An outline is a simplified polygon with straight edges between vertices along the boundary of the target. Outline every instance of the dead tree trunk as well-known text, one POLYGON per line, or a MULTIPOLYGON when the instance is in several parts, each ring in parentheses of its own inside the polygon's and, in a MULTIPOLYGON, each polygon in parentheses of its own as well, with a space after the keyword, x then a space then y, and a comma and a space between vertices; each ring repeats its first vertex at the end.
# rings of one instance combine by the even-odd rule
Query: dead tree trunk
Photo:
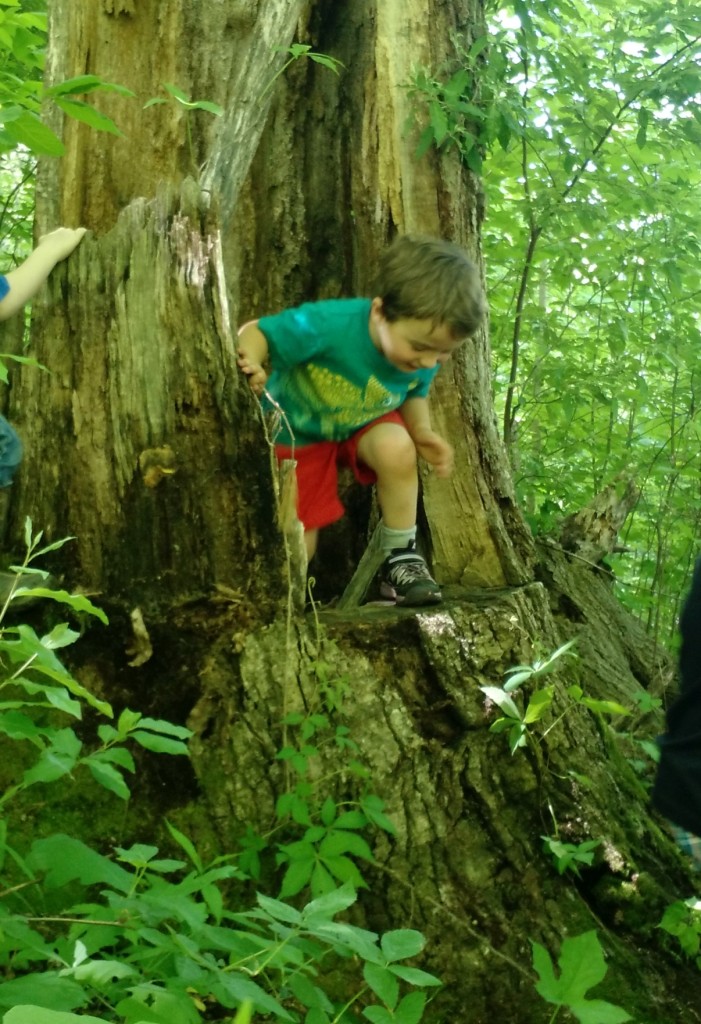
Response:
MULTIPOLYGON (((451 55, 451 31, 473 39, 482 32, 479 4, 466 0, 385 0, 363 4, 273 2, 163 5, 159 0, 52 0, 52 74, 95 73, 130 86, 144 102, 167 80, 227 107, 222 122, 194 122, 190 149, 181 112, 160 105, 145 112, 109 95, 104 108, 128 129, 126 139, 96 138, 75 124, 66 126, 67 157, 43 177, 39 227, 81 221, 94 232, 55 276, 49 306, 37 308, 32 352, 53 374, 24 369, 15 379, 10 411, 24 434, 28 454, 14 502, 15 535, 25 513, 52 535, 77 535, 66 574, 122 609, 145 605, 154 657, 137 668, 118 652, 126 638, 118 615, 107 640, 89 639, 82 668, 110 695, 191 722, 201 825, 229 850, 250 821, 264 830, 286 779, 277 760, 286 711, 318 708, 317 667, 346 682, 345 718, 399 831, 392 841, 378 834, 362 914, 371 927, 420 927, 430 939, 428 963, 448 984, 429 1012, 435 1020, 545 1020, 531 980, 529 938, 544 942, 555 954, 563 936, 598 927, 611 960, 607 997, 655 1020, 697 1019, 695 978, 666 953, 655 926, 665 903, 689 882, 672 847, 647 814, 645 792, 609 730, 565 691, 575 681, 589 696, 630 702, 636 688, 661 686, 658 660, 594 570, 550 549, 539 560, 515 501, 491 406, 488 338, 482 334, 438 383, 433 416, 457 447, 459 471, 449 484, 424 478, 424 539, 451 594, 444 608, 416 614, 370 609, 346 616, 325 612, 322 626, 301 614, 277 516, 275 487, 263 425, 232 360, 232 322, 309 298, 369 292, 377 254, 395 230, 441 233, 460 241, 479 259, 480 183, 449 153, 414 160, 414 141, 405 132, 408 78, 415 63, 436 66, 451 55), (580 662, 559 676, 552 710, 527 747, 511 757, 503 737, 488 732, 496 713, 479 686, 500 686, 505 670, 577 636, 580 662), (542 835, 556 832, 570 842, 601 839, 595 867, 574 881, 559 876, 542 853, 542 835), (277 81, 268 121, 266 87, 282 63, 270 46, 288 46, 296 23, 299 40, 344 62, 342 75, 301 59, 277 81), (197 184, 182 184, 195 165, 208 161, 197 184), (225 605, 209 600, 214 583, 224 584, 225 605)), ((364 541, 370 512, 366 505, 353 517, 353 535, 364 541)), ((341 774, 334 795, 354 794, 353 779, 341 774)))

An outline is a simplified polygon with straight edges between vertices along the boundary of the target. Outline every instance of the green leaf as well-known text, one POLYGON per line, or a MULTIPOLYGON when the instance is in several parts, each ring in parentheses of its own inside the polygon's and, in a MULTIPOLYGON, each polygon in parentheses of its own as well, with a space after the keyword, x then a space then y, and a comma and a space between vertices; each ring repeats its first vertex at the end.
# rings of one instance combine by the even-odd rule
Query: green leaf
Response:
POLYGON ((190 103, 189 108, 194 109, 203 110, 217 116, 223 116, 224 110, 221 106, 213 102, 205 100, 201 100, 190 103))
POLYGON ((373 1024, 395 1024, 395 1016, 383 1007, 373 1005, 363 1009, 362 1014, 373 1024))
POLYGON ((158 853, 158 847, 148 844, 135 843, 129 848, 114 847, 120 861, 128 864, 140 870, 148 866, 153 859, 158 853))
POLYGON ((185 105, 190 104, 190 99, 183 91, 173 84, 164 83, 163 88, 173 97, 185 105))
POLYGON ((133 730, 140 721, 143 716, 139 713, 126 708, 120 714, 117 724, 118 735, 125 737, 133 730))
POLYGON ((372 852, 366 841, 359 835, 351 831, 339 830, 334 829, 329 832, 319 846, 319 856, 325 859, 343 854, 350 854, 373 863, 376 862, 372 852))
POLYGON ((348 829, 353 830, 366 828, 368 821, 367 817, 360 811, 348 811, 339 815, 334 822, 335 829, 348 829))
POLYGON ((345 952, 352 952, 366 962, 383 964, 383 956, 376 943, 377 934, 340 922, 320 921, 315 919, 307 924, 307 931, 309 935, 318 940, 326 943, 345 952))
POLYGON ((257 893, 256 898, 259 906, 274 919, 295 925, 299 924, 302 920, 302 914, 287 903, 266 896, 261 893, 257 893))
POLYGON ((64 152, 64 146, 60 139, 31 112, 27 111, 4 126, 5 135, 16 145, 24 145, 34 153, 41 156, 62 156, 64 152))
POLYGON ((56 96, 55 101, 57 106, 65 113, 71 117, 99 131, 103 131, 123 138, 123 133, 111 118, 96 109, 83 101, 67 98, 63 96, 56 96))
POLYGON ((426 1001, 426 995, 422 992, 413 992, 406 995, 401 1001, 397 1007, 395 1013, 395 1020, 396 1024, 419 1024, 424 1012, 426 1001))
POLYGON ((388 1008, 393 1010, 396 1006, 399 998, 399 984, 396 976, 383 966, 371 963, 364 963, 363 976, 365 981, 376 995, 388 1008))
POLYGON ((614 701, 606 700, 599 700, 588 697, 582 697, 580 703, 595 712, 603 714, 614 715, 628 715, 631 713, 629 709, 614 701))
POLYGON ((22 780, 24 786, 29 786, 40 782, 44 783, 53 782, 71 771, 75 765, 81 749, 82 744, 71 728, 54 731, 50 738, 50 746, 43 750, 38 761, 23 773, 22 780))
POLYGON ((244 1000, 233 1019, 232 1024, 250 1024, 254 1007, 252 1001, 248 1000, 244 1000))
POLYGON ((289 897, 301 892, 303 888, 309 884, 316 862, 313 852, 310 847, 310 856, 304 860, 296 860, 290 863, 283 877, 280 893, 281 897, 289 897))
POLYGON ((122 799, 127 800, 130 795, 130 791, 121 773, 109 763, 105 763, 92 759, 86 759, 86 762, 93 777, 99 784, 122 799))
POLYGON ((126 1024, 200 1024, 201 1018, 194 1005, 190 1000, 184 1001, 180 992, 170 992, 151 984, 134 987, 130 996, 117 1003, 114 1011, 123 1018, 126 1024))
POLYGON ((434 102, 429 105, 429 110, 430 122, 433 134, 433 141, 436 146, 440 146, 446 138, 449 132, 449 128, 447 116, 442 106, 438 102, 434 102))
POLYGON ((177 725, 166 720, 154 719, 146 717, 139 717, 138 724, 140 729, 147 729, 155 732, 177 737, 184 740, 188 739, 193 735, 192 730, 186 727, 177 725))
POLYGON ((397 831, 394 823, 384 812, 384 803, 380 798, 373 794, 368 794, 360 799, 360 806, 362 811, 370 822, 391 835, 396 835, 397 831))
POLYGON ((570 1004, 567 1009, 583 1024, 621 1024, 632 1019, 626 1011, 615 1005, 603 1000, 588 1000, 580 1003, 570 1004))
POLYGON ((116 93, 126 97, 134 97, 136 93, 122 85, 106 82, 97 75, 85 74, 68 79, 45 90, 45 95, 54 97, 58 96, 79 95, 97 90, 116 93))
POLYGON ((325 67, 338 75, 339 73, 339 68, 344 66, 341 61, 327 55, 310 51, 307 55, 310 60, 325 67))
POLYGON ((329 920, 355 903, 358 895, 352 885, 346 884, 311 901, 302 909, 302 920, 307 926, 311 921, 324 920, 329 920))
POLYGON ((271 1014, 276 1018, 288 1021, 295 1019, 284 1009, 282 1005, 253 980, 237 972, 229 974, 219 971, 213 978, 211 985, 211 993, 223 1001, 223 1005, 227 1006, 238 1005, 245 1001, 250 1001, 256 1010, 265 1014, 271 1014))
POLYGON ((540 720, 550 707, 554 697, 554 687, 548 687, 542 690, 534 692, 529 699, 523 718, 523 724, 531 724, 540 720))
POLYGON ((109 749, 97 751, 89 755, 90 761, 106 762, 111 764, 115 764, 128 771, 134 772, 136 767, 133 756, 127 749, 120 747, 113 747, 109 749))
POLYGON ((521 720, 521 713, 518 707, 510 696, 502 688, 490 686, 480 686, 480 689, 491 702, 497 705, 506 716, 512 719, 521 720))
POLYGON ((198 852, 191 840, 168 821, 166 819, 165 823, 168 830, 173 839, 178 843, 185 852, 200 874, 203 870, 203 864, 198 852))
POLYGON ((3 1024, 104 1024, 104 1018, 98 1018, 89 1015, 58 1011, 35 1005, 14 1006, 3 1016, 3 1024))
POLYGON ((87 960, 72 968, 65 969, 59 973, 63 976, 73 976, 76 980, 94 987, 99 990, 105 989, 116 980, 139 975, 134 967, 118 961, 110 960, 87 960))
POLYGON ((71 881, 78 880, 84 885, 106 884, 123 893, 129 893, 133 883, 133 876, 111 860, 97 853, 78 840, 59 833, 48 838, 34 841, 27 862, 34 871, 45 873, 44 885, 48 888, 61 888, 71 881))
POLYGON ((42 645, 49 649, 59 649, 73 644, 81 635, 77 632, 70 629, 67 623, 58 623, 50 632, 41 637, 41 641, 42 645))
MULTIPOLYGON (((320 857, 316 868, 324 867, 337 881, 343 883, 350 883, 355 889, 367 887, 367 883, 363 879, 362 875, 354 861, 349 858, 342 855, 320 857)), ((329 887, 324 887, 324 891, 328 891, 329 887)))
POLYGON ((560 968, 560 977, 556 978, 548 952, 536 943, 532 943, 534 967, 541 978, 535 988, 539 994, 549 1002, 569 1006, 582 1002, 587 991, 601 982, 606 974, 606 966, 601 946, 596 932, 592 930, 577 936, 565 939, 562 944, 558 964, 560 968))
MULTIPOLYGON (((0 983, 0 1007, 18 1007, 22 1004, 36 1005, 47 1009, 72 1010, 87 1004, 90 998, 83 988, 72 981, 58 977, 55 973, 46 972, 30 974, 0 983)), ((37 1024, 35 1019, 31 1024, 37 1024)))
POLYGON ((333 1013, 333 1005, 324 991, 313 983, 310 978, 303 974, 291 974, 288 980, 288 984, 296 999, 305 1007, 318 1009, 324 1012, 333 1013))
POLYGON ((335 801, 328 796, 322 805, 320 812, 321 820, 324 826, 330 826, 336 817, 336 806, 335 801))
POLYGON ((389 967, 388 969, 399 978, 407 983, 417 987, 430 986, 441 986, 443 983, 439 978, 427 972, 416 968, 397 965, 396 964, 389 967))
POLYGON ((531 667, 528 667, 520 671, 513 671, 513 674, 509 675, 508 680, 504 683, 503 690, 506 692, 512 692, 520 686, 525 681, 533 676, 535 670, 531 667))
POLYGON ((137 730, 130 733, 130 738, 146 749, 157 753, 189 756, 189 752, 187 747, 184 743, 161 736, 151 732, 137 730))
POLYGON ((384 933, 381 937, 381 948, 386 958, 390 962, 406 959, 419 954, 425 946, 425 938, 421 932, 409 929, 399 929, 384 933))
POLYGON ((108 619, 105 613, 99 608, 91 603, 84 595, 76 594, 71 594, 64 590, 57 590, 39 587, 27 588, 18 587, 15 596, 30 595, 34 598, 40 597, 52 600, 65 605, 77 612, 83 612, 95 616, 107 626, 108 619))

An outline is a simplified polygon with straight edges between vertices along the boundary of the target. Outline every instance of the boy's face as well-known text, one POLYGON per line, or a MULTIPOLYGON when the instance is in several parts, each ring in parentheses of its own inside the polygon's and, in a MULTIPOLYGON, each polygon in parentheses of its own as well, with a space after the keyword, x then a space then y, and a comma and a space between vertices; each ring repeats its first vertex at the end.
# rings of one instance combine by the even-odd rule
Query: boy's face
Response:
POLYGON ((393 366, 405 372, 415 372, 419 369, 433 369, 436 365, 445 363, 456 349, 464 342, 465 338, 455 338, 444 324, 435 325, 431 319, 402 318, 391 322, 386 320, 383 314, 381 299, 375 298, 372 303, 369 327, 371 337, 375 346, 393 366))

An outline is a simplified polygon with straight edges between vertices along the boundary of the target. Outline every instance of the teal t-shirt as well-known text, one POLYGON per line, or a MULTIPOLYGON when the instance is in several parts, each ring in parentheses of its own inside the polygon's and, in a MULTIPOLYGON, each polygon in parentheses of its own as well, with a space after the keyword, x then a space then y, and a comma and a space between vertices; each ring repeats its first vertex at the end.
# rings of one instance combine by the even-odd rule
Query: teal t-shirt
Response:
POLYGON ((259 320, 258 327, 267 339, 272 371, 266 388, 285 413, 294 438, 283 423, 276 441, 281 444, 305 445, 326 440, 343 441, 365 425, 402 405, 407 397, 425 397, 438 367, 408 373, 395 368, 374 345, 369 333, 370 299, 334 299, 305 304, 259 320))

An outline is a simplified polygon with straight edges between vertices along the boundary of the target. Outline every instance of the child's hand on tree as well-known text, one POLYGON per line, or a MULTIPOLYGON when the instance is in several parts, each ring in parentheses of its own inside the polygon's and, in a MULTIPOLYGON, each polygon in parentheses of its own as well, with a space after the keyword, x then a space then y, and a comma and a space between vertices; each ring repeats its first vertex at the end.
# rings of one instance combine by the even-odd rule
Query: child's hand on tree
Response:
POLYGON ((83 227, 75 228, 59 227, 51 232, 41 236, 37 245, 37 249, 50 254, 54 262, 58 262, 70 255, 80 242, 85 234, 87 229, 83 227))
POLYGON ((454 461, 454 452, 452 446, 433 430, 428 429, 414 434, 413 439, 419 456, 432 466, 437 476, 443 478, 448 477, 452 473, 454 461))
POLYGON ((255 394, 260 395, 264 390, 268 375, 261 364, 250 360, 245 352, 239 350, 237 362, 242 372, 248 376, 250 386, 255 394))

